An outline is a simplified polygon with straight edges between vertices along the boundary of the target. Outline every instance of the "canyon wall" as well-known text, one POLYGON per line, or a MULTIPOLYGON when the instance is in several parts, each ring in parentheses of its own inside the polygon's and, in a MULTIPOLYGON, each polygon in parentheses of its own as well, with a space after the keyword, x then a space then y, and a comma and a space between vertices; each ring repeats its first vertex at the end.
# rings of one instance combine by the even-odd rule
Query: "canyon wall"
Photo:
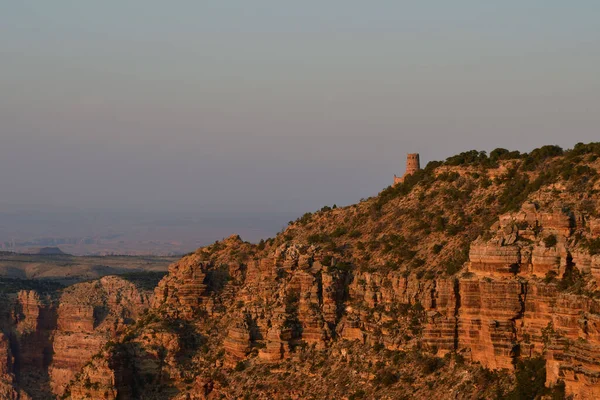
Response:
MULTIPOLYGON (((13 300, 11 312, 3 314, 3 324, 10 327, 3 342, 12 345, 1 347, 3 385, 13 389, 14 376, 32 382, 23 369, 47 376, 46 384, 29 391, 35 396, 40 393, 67 394, 73 399, 96 398, 134 398, 140 395, 145 380, 170 390, 167 398, 177 398, 179 392, 196 393, 198 398, 223 390, 216 381, 194 375, 184 367, 195 354, 191 342, 204 343, 208 355, 223 350, 222 361, 218 356, 206 368, 238 368, 249 360, 272 365, 298 357, 298 349, 328 350, 347 340, 371 347, 399 351, 421 348, 440 356, 455 353, 491 369, 512 370, 519 359, 542 356, 546 359, 548 387, 564 380, 567 393, 581 399, 600 397, 600 305, 592 292, 597 289, 594 272, 600 270, 600 257, 590 255, 577 246, 574 232, 597 235, 591 224, 578 226, 576 217, 558 211, 540 212, 526 204, 520 212, 501 216, 491 230, 470 245, 469 260, 457 277, 418 276, 400 271, 354 270, 319 251, 318 246, 285 243, 264 257, 245 263, 208 262, 200 252, 186 257, 171 266, 168 274, 154 290, 154 295, 140 293, 133 284, 111 277, 73 287, 54 300, 29 292, 20 292, 13 300), (563 287, 559 275, 570 276, 577 272, 591 277, 578 289, 563 287), (124 341, 107 345, 108 341, 126 335, 124 341), (151 313, 141 315, 151 305, 151 313)), ((246 245, 238 237, 227 238, 225 246, 229 254, 246 245)))
MULTIPOLYGON (((1 307, 0 328, 4 333, 0 338, 0 378, 6 387, 16 387, 15 382, 35 399, 54 395, 62 396, 67 385, 109 340, 116 339, 126 326, 132 323, 150 306, 152 294, 139 291, 134 284, 118 277, 106 276, 97 281, 77 284, 66 289, 57 295, 41 295, 34 291, 20 291, 13 295, 3 297, 1 307)), ((20 395, 12 398, 27 398, 23 390, 20 395)))
POLYGON ((582 155, 554 158, 544 155, 549 149, 519 159, 471 161, 473 152, 438 168, 426 168, 377 196, 345 208, 329 207, 302 216, 274 238, 252 245, 234 236, 197 250, 169 267, 169 272, 149 294, 116 277, 69 287, 57 297, 26 290, 0 299, 0 390, 19 399, 23 388, 35 399, 59 395, 73 399, 117 399, 156 398, 187 399, 240 398, 256 392, 258 398, 321 398, 335 394, 340 398, 421 398, 460 399, 501 397, 519 389, 518 370, 529 362, 546 375, 538 389, 556 390, 580 399, 600 398, 600 287, 600 221, 598 212, 600 187, 600 146, 596 156, 584 159, 582 155))
POLYGON ((599 317, 600 304, 590 293, 597 289, 596 280, 587 281, 585 289, 561 288, 558 277, 576 272, 594 277, 600 260, 581 251, 573 237, 575 231, 585 231, 586 235, 598 234, 589 225, 577 226, 574 216, 555 210, 541 212, 526 203, 520 212, 501 216, 489 233, 471 244, 469 260, 460 276, 423 278, 394 271, 349 271, 339 267, 334 260, 322 258, 313 246, 283 245, 269 257, 248 263, 244 281, 232 282, 231 290, 237 290, 237 311, 228 313, 210 308, 216 294, 206 291, 206 275, 211 266, 193 255, 172 269, 170 275, 157 287, 154 305, 180 317, 194 319, 193 313, 204 312, 231 320, 223 339, 227 365, 233 366, 249 357, 255 348, 260 362, 276 363, 292 356, 298 346, 313 346, 317 349, 325 349, 341 339, 355 340, 370 346, 382 346, 391 350, 406 350, 420 345, 441 356, 450 352, 456 352, 488 368, 512 370, 519 359, 544 355, 547 365, 547 384, 553 387, 559 380, 565 382, 567 392, 578 398, 594 398, 600 396, 599 317))

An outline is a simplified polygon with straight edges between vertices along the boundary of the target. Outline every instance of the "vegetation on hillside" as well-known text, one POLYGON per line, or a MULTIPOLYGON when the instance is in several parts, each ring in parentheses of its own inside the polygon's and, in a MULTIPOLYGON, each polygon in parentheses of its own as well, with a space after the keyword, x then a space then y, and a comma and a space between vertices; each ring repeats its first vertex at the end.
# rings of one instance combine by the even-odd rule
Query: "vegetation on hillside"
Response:
MULTIPOLYGON (((466 361, 468 348, 459 348, 460 280, 467 277, 475 286, 478 280, 464 273, 471 242, 491 240, 490 228, 502 214, 520 210, 524 204, 549 210, 560 206, 563 213, 597 217, 600 143, 578 144, 570 151, 551 145, 525 153, 498 148, 489 153, 472 150, 429 164, 397 185, 386 188, 378 195, 347 207, 327 206, 290 222, 277 236, 253 245, 234 236, 196 251, 174 268, 178 271, 161 283, 165 299, 158 307, 143 317, 120 342, 109 343, 110 357, 132 370, 135 394, 170 394, 199 387, 240 398, 272 398, 285 388, 311 394, 315 398, 420 398, 446 395, 461 398, 529 399, 540 398, 565 399, 564 382, 546 388, 545 359, 511 351, 506 357, 514 360, 514 372, 491 371, 466 361), (273 365, 258 356, 266 347, 278 362, 273 365), (435 306, 453 296, 456 301, 452 306, 435 306), (164 379, 168 371, 182 381, 175 383, 164 379), (312 344, 302 335, 310 329, 312 344), (410 283, 417 287, 404 298, 410 283), (165 350, 166 344, 177 344, 172 351, 165 350), (155 373, 142 368, 152 363, 155 373), (428 332, 434 343, 422 339, 428 332), (344 329, 354 329, 346 337, 344 329)), ((553 290, 593 296, 587 287, 588 277, 569 262, 560 276, 555 272, 533 279, 553 290)), ((550 251, 565 240, 564 236, 537 230, 532 236, 542 251, 550 251)), ((592 255, 600 254, 600 239, 574 234, 569 244, 592 255)), ((496 340, 505 346, 519 348, 518 328, 498 332, 496 340)), ((541 331, 540 352, 548 349, 557 333, 551 325, 541 331)), ((149 287, 158 276, 125 276, 149 287)), ((510 276, 505 278, 525 290, 521 277, 510 276)), ((478 277, 486 285, 494 281, 493 277, 478 277)))
MULTIPOLYGON (((400 270, 407 274, 429 272, 428 276, 457 274, 467 259, 469 244, 479 236, 484 234, 500 214, 518 210, 529 197, 540 190, 559 190, 556 185, 562 185, 563 193, 593 193, 593 186, 598 178, 597 170, 589 166, 600 157, 600 143, 580 144, 566 151, 557 146, 544 146, 527 153, 498 148, 489 153, 472 150, 453 156, 442 162, 432 161, 423 169, 407 177, 403 183, 384 189, 379 195, 352 206, 339 209, 324 208, 314 213, 307 213, 294 222, 279 237, 263 243, 278 245, 285 241, 298 241, 318 246, 325 254, 345 261, 354 268, 365 269, 400 270)), ((592 253, 600 251, 600 244, 588 243, 592 253)), ((594 216, 598 212, 591 203, 585 211, 594 216)), ((579 202, 578 207, 587 203, 579 202)))

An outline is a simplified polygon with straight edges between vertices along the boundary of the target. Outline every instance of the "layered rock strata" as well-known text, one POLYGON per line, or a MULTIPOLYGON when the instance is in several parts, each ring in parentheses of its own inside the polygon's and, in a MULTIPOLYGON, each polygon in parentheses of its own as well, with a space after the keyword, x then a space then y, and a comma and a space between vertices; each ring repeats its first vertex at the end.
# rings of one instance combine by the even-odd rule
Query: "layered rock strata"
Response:
POLYGON ((0 342, 6 344, 7 354, 1 351, 0 374, 6 382, 14 382, 13 375, 21 382, 22 387, 36 399, 54 395, 62 396, 67 386, 90 360, 98 353, 109 340, 115 339, 151 305, 151 293, 143 293, 132 283, 118 277, 108 276, 94 282, 77 284, 64 290, 58 297, 43 296, 34 291, 20 291, 15 296, 5 298, 2 306, 3 312, 0 323, 5 334, 0 342))

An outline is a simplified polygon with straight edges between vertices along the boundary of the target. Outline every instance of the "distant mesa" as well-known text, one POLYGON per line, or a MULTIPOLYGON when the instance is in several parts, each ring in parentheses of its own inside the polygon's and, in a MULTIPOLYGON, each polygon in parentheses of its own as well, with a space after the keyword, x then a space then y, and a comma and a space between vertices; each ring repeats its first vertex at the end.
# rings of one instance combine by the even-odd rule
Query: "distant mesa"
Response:
POLYGON ((393 186, 403 182, 407 175, 411 175, 420 170, 420 157, 418 153, 412 153, 408 154, 407 153, 406 170, 405 174, 401 177, 394 175, 394 181, 393 186))
POLYGON ((64 253, 60 248, 56 247, 46 247, 39 249, 39 250, 37 254, 42 255, 67 255, 67 253, 64 253))

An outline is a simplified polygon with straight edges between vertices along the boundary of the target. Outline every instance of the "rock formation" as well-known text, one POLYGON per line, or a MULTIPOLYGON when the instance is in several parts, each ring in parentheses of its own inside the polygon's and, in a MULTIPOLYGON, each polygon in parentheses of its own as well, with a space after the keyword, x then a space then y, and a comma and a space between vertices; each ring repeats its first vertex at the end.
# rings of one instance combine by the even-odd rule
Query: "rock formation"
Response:
POLYGON ((314 214, 305 214, 274 238, 254 246, 234 236, 200 249, 172 265, 154 291, 153 298, 120 281, 102 281, 85 284, 86 296, 77 295, 84 286, 67 290, 56 300, 36 293, 20 292, 0 317, 12 346, 0 351, 7 364, 1 370, 12 390, 24 362, 46 372, 53 392, 73 399, 96 398, 110 399, 157 398, 187 399, 236 398, 461 398, 531 398, 544 395, 569 395, 586 400, 600 396, 600 228, 598 206, 600 202, 600 146, 584 145, 565 153, 551 146, 523 156, 497 150, 492 158, 473 151, 451 158, 443 165, 429 167, 375 197, 342 209, 325 207, 314 214), (54 357, 41 360, 34 355, 33 348, 52 348, 54 357))
MULTIPOLYGON (((3 314, 0 323, 5 334, 0 337, 0 355, 4 354, 0 363, 0 378, 6 383, 14 384, 14 377, 27 384, 20 386, 35 398, 42 398, 51 394, 62 396, 67 386, 81 370, 103 347, 110 340, 115 339, 151 305, 151 294, 138 290, 134 284, 118 277, 108 276, 94 282, 77 284, 66 289, 58 295, 41 295, 34 291, 20 291, 13 296, 4 297, 2 305, 3 314)), ((15 398, 26 398, 23 392, 20 396, 15 398)))

